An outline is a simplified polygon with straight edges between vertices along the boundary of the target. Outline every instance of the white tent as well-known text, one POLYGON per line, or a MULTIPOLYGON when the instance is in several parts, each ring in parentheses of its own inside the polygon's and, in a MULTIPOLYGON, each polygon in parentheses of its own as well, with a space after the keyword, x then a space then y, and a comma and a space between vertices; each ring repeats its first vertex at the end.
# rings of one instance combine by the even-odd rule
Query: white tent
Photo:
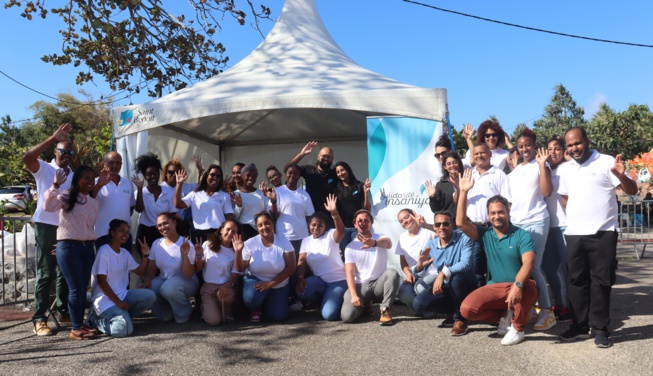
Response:
MULTIPOLYGON (((242 155, 257 159, 264 163, 275 162, 269 158, 282 150, 288 150, 279 160, 286 161, 296 154, 304 143, 311 140, 326 141, 331 146, 341 143, 359 151, 366 146, 366 116, 379 115, 415 117, 445 122, 447 110, 446 89, 421 88, 405 84, 360 67, 341 50, 324 26, 313 0, 287 0, 276 24, 264 41, 249 55, 237 64, 220 75, 144 104, 114 108, 113 112, 115 136, 124 160, 131 160, 147 149, 147 131, 168 137, 172 140, 186 139, 190 142, 198 141, 207 148, 217 148, 221 163, 234 162, 242 155), (262 154, 255 156, 248 152, 237 152, 239 147, 273 144, 262 154)), ((365 157, 360 163, 352 162, 352 167, 367 170, 365 157)), ((335 147, 336 159, 345 160, 335 147)), ((150 140, 149 150, 154 149, 150 140)))

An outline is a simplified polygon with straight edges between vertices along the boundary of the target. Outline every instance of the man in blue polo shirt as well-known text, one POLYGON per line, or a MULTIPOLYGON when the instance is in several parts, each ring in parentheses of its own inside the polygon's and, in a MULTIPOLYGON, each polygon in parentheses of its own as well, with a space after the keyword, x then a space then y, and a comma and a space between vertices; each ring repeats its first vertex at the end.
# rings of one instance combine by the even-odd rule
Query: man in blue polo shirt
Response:
POLYGON ((460 311, 466 319, 474 321, 499 322, 497 333, 504 336, 501 345, 514 345, 524 341, 524 329, 528 319, 528 313, 536 301, 538 296, 535 282, 529 279, 534 266, 535 257, 533 240, 528 233, 510 223, 508 201, 500 195, 492 196, 487 202, 488 216, 492 227, 476 226, 465 220, 468 192, 474 185, 471 170, 466 170, 459 184, 461 189, 458 203, 456 225, 473 240, 481 242, 487 259, 487 284, 470 293, 461 305, 460 311))
POLYGON ((435 212, 434 229, 438 237, 430 241, 420 255, 416 268, 417 272, 424 270, 415 288, 418 294, 413 301, 413 309, 419 314, 431 311, 445 312, 451 316, 440 327, 452 326, 451 335, 458 336, 466 334, 468 329, 464 318, 460 313, 460 304, 475 287, 475 277, 472 271, 472 252, 476 243, 460 231, 455 231, 451 213, 446 210, 435 212))

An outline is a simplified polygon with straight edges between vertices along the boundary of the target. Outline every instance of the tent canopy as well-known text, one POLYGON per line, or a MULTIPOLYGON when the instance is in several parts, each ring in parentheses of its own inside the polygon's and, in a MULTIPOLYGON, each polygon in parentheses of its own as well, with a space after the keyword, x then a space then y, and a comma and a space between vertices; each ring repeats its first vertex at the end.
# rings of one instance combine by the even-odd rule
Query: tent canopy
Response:
POLYGON ((220 75, 141 105, 120 107, 113 109, 115 137, 120 138, 156 127, 161 127, 218 145, 227 146, 303 142, 307 140, 328 141, 364 140, 366 136, 365 117, 375 115, 389 115, 415 117, 445 122, 447 109, 446 89, 421 88, 405 84, 360 67, 343 52, 326 29, 312 0, 287 0, 276 24, 264 41, 247 57, 220 75))

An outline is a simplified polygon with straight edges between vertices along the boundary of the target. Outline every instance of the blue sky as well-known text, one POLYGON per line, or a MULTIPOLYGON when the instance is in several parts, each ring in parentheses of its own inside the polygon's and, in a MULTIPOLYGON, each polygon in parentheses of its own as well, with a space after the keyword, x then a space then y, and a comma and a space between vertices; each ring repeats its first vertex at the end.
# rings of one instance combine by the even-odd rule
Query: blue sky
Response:
MULTIPOLYGON (((490 115, 495 115, 509 133, 518 123, 525 122, 529 125, 542 114, 553 93, 554 86, 560 82, 570 90, 575 100, 591 115, 600 102, 606 102, 616 110, 625 110, 629 104, 646 104, 653 108, 653 48, 632 47, 567 38, 504 26, 429 9, 397 0, 368 1, 336 0, 315 0, 327 28, 342 49, 359 65, 408 84, 448 89, 448 100, 452 123, 459 129, 463 123, 471 122, 476 126, 490 115)), ((653 45, 653 28, 649 17, 653 12, 653 2, 641 0, 618 2, 601 0, 529 2, 519 1, 451 1, 423 0, 424 3, 475 15, 533 27, 598 38, 653 45)), ((61 51, 58 36, 59 19, 51 16, 46 20, 25 21, 16 9, 0 9, 0 30, 3 52, 0 56, 0 70, 32 88, 53 96, 62 91, 76 93, 75 75, 79 68, 50 66, 39 59, 43 54, 61 51)), ((9 114, 15 120, 31 117, 28 106, 36 101, 47 100, 0 75, 0 115, 9 114)), ((262 37, 248 27, 240 27, 228 20, 216 39, 224 43, 233 66, 261 43, 262 37)), ((87 84, 82 87, 96 96, 112 93, 99 76, 95 85, 87 84)), ((184 1, 168 0, 175 7, 172 13, 190 15, 191 10, 184 1)), ((263 1, 277 17, 283 4, 281 0, 263 1)), ((149 98, 143 94, 130 98, 133 103, 147 102, 149 98)), ((263 27, 267 32, 273 25, 269 23, 263 27)), ((129 98, 115 104, 129 104, 129 98)))

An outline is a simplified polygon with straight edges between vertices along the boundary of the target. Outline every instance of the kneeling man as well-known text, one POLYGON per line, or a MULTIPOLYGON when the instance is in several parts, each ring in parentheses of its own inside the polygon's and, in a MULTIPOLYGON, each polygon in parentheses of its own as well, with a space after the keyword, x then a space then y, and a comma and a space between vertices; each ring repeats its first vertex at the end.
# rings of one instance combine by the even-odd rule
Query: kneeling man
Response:
POLYGON ((365 310, 365 304, 373 300, 381 300, 381 306, 380 325, 389 325, 393 323, 390 308, 396 297, 400 284, 400 276, 396 269, 387 268, 387 250, 393 246, 390 238, 372 233, 373 218, 369 211, 362 209, 354 213, 354 225, 358 232, 358 237, 346 246, 345 253, 345 270, 348 289, 344 296, 344 300, 341 312, 342 322, 351 323, 362 315, 365 310))
POLYGON ((510 223, 509 216, 509 203, 505 198, 499 195, 490 198, 487 202, 488 216, 492 227, 475 226, 465 220, 468 192, 474 185, 470 170, 466 170, 460 184, 461 191, 458 204, 456 221, 461 230, 473 240, 481 242, 487 261, 487 285, 477 289, 468 295, 461 305, 461 314, 468 320, 476 321, 499 322, 497 333, 504 336, 501 345, 515 345, 524 340, 524 329, 528 319, 528 314, 538 297, 536 283, 529 279, 534 266, 535 257, 534 244, 530 234, 510 223))

